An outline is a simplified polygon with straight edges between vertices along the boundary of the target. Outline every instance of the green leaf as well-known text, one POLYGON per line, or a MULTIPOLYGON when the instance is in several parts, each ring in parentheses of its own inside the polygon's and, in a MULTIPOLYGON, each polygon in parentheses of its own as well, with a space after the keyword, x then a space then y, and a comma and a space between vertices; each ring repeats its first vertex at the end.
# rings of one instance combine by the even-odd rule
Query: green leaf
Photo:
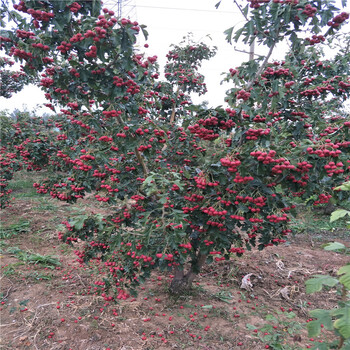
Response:
POLYGON ((345 306, 345 307, 338 309, 332 310, 332 315, 335 316, 341 316, 334 322, 334 326, 345 339, 349 339, 350 337, 350 306, 345 306))
POLYGON ((103 3, 99 0, 92 0, 92 15, 96 17, 100 14, 101 9, 101 5, 103 3))
POLYGON ((330 222, 333 222, 347 215, 349 215, 350 217, 350 211, 343 209, 339 209, 335 211, 331 214, 330 222))
POLYGON ((289 23, 291 14, 291 8, 290 6, 286 6, 284 14, 284 21, 286 24, 289 23))
POLYGON ((145 25, 140 25, 141 30, 145 38, 146 41, 148 38, 149 33, 148 32, 145 28, 148 26, 145 25))
POLYGON ((88 215, 81 215, 81 216, 74 218, 73 223, 72 221, 72 226, 74 226, 77 230, 81 230, 83 228, 85 221, 88 217, 88 215))
POLYGON ((328 243, 323 246, 324 250, 331 251, 341 251, 346 249, 346 246, 343 244, 339 242, 332 242, 328 243))
POLYGON ((266 321, 276 321, 276 317, 270 314, 268 314, 265 318, 266 321))
POLYGON ((339 282, 343 284, 349 291, 350 289, 350 264, 343 266, 337 271, 337 275, 343 275, 339 278, 339 282))
POLYGON ((213 305, 204 305, 203 304, 202 309, 212 309, 213 307, 213 305))
POLYGON ((224 31, 224 34, 226 35, 226 39, 231 45, 232 43, 232 38, 233 34, 234 26, 230 28, 228 28, 228 29, 224 31))
POLYGON ((296 317, 296 314, 294 312, 290 312, 285 316, 289 319, 291 319, 296 317))
POLYGON ((331 287, 332 287, 339 283, 338 280, 330 276, 320 275, 314 275, 313 277, 305 282, 306 286, 306 293, 309 294, 316 292, 321 291, 324 284, 325 285, 331 287))
POLYGON ((253 325, 249 324, 246 324, 246 328, 249 330, 253 330, 257 329, 257 327, 253 325))
POLYGON ((316 345, 310 349, 313 350, 329 350, 329 346, 328 346, 329 344, 325 342, 321 343, 318 343, 317 341, 317 345, 316 345))
POLYGON ((54 24, 55 29, 56 29, 60 32, 62 32, 64 28, 61 24, 62 23, 60 23, 55 19, 53 19, 52 22, 53 26, 54 24))
MULTIPOLYGON (((243 27, 241 28, 235 32, 235 34, 233 38, 236 43, 239 39, 239 38, 243 32, 245 28, 243 27)), ((226 37, 226 40, 230 41, 228 42, 231 43, 231 40, 227 40, 229 39, 226 37)))
POLYGON ((25 306, 28 304, 29 300, 30 299, 25 299, 27 300, 24 300, 18 303, 20 304, 18 305, 25 306))
POLYGON ((346 182, 343 184, 333 189, 335 190, 350 191, 350 181, 346 182))
POLYGON ((73 1, 62 0, 61 1, 57 1, 56 3, 56 1, 52 3, 53 7, 60 11, 62 11, 66 9, 66 6, 71 4, 72 2, 73 1))
POLYGON ((321 325, 323 325, 325 329, 330 330, 334 329, 333 328, 332 317, 331 312, 332 310, 315 309, 315 310, 310 311, 310 314, 315 320, 308 322, 307 326, 309 337, 315 337, 319 335, 321 330, 321 325))
POLYGON ((243 10, 242 10, 245 17, 247 17, 250 5, 249 7, 249 4, 245 6, 243 10))

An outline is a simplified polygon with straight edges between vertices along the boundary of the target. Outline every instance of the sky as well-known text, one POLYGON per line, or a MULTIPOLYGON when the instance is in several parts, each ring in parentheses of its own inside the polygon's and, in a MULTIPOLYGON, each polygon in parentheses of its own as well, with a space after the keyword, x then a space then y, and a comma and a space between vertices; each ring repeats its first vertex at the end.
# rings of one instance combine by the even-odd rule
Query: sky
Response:
MULTIPOLYGON (((219 0, 162 0, 125 0, 126 5, 123 9, 123 15, 127 17, 132 14, 131 20, 136 20, 141 24, 145 24, 149 33, 148 48, 145 53, 150 56, 157 55, 161 68, 166 62, 165 56, 169 50, 171 44, 178 44, 188 33, 192 33, 194 42, 205 42, 208 46, 218 46, 217 55, 209 61, 204 62, 200 71, 206 78, 208 93, 200 98, 193 97, 194 102, 209 101, 209 106, 216 106, 224 104, 225 91, 232 87, 226 83, 222 85, 220 83, 223 78, 222 73, 238 66, 242 62, 248 60, 248 54, 236 50, 248 51, 249 47, 245 45, 230 45, 225 39, 224 31, 233 26, 239 27, 244 24, 244 18, 232 0, 222 0, 220 7, 216 10, 215 5, 219 0)), ((31 86, 25 88, 8 100, 0 97, 0 109, 8 109, 12 112, 13 108, 35 110, 39 113, 50 112, 46 107, 40 109, 38 105, 47 102, 44 98, 44 93, 37 87, 31 86)), ((282 59, 288 47, 283 44, 276 48, 273 55, 273 59, 282 59)), ((104 0, 105 6, 116 10, 116 0, 104 0)), ((258 54, 266 55, 266 49, 258 46, 254 51, 258 54)), ((140 34, 140 49, 145 42, 140 34)))

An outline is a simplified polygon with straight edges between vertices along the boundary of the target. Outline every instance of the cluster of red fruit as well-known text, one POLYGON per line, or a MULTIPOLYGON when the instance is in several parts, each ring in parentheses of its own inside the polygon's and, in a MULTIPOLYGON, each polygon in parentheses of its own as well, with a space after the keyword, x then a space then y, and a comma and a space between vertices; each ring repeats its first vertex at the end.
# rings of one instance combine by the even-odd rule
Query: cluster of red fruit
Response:
POLYGON ((225 157, 227 158, 221 158, 220 161, 222 165, 223 166, 228 167, 228 171, 231 172, 237 172, 237 168, 241 163, 241 161, 237 159, 233 159, 229 157, 225 157))
POLYGON ((260 7, 262 3, 263 4, 268 3, 271 1, 269 0, 248 0, 246 1, 250 2, 250 7, 256 9, 260 7))
POLYGON ((332 174, 337 174, 344 173, 344 169, 343 168, 344 164, 341 162, 334 163, 332 160, 331 162, 330 162, 324 166, 324 168, 326 171, 329 177, 331 177, 334 175, 332 174))
POLYGON ((38 48, 42 50, 47 51, 50 49, 48 45, 45 45, 41 43, 33 43, 30 45, 34 48, 38 48))
POLYGON ((263 77, 267 77, 271 76, 272 77, 289 76, 293 76, 293 75, 288 68, 281 68, 275 69, 271 67, 267 67, 263 73, 260 75, 263 77))
POLYGON ((329 201, 332 197, 331 195, 321 194, 317 197, 320 198, 314 202, 313 205, 315 206, 319 204, 325 204, 329 202, 329 201))
MULTIPOLYGON (((112 27, 118 22, 116 18, 115 17, 109 18, 107 18, 103 15, 98 16, 98 20, 99 19, 96 23, 96 25, 105 29, 107 29, 110 27, 112 27)), ((113 16, 114 14, 114 12, 112 11, 108 11, 108 9, 103 9, 107 11, 106 14, 108 16, 113 16)))
POLYGON ((349 18, 349 13, 343 12, 342 13, 334 17, 331 21, 327 22, 327 25, 333 28, 338 28, 340 25, 342 23, 349 18))
POLYGON ((325 41, 325 37, 322 35, 314 35, 310 38, 306 38, 307 42, 308 41, 310 45, 314 45, 325 41))
POLYGON ((243 101, 247 101, 249 98, 251 94, 249 94, 251 93, 244 90, 239 90, 241 91, 238 91, 237 95, 237 99, 242 99, 243 101))
POLYGON ((97 57, 97 47, 94 45, 91 46, 89 51, 85 53, 85 56, 89 58, 93 58, 97 57))
POLYGON ((55 17, 54 13, 42 11, 40 10, 35 10, 31 8, 28 9, 25 4, 25 1, 20 1, 20 3, 13 6, 18 11, 30 14, 34 20, 33 23, 36 29, 40 27, 39 22, 48 22, 53 18, 55 17))
POLYGON ((317 11, 317 8, 312 6, 313 5, 307 4, 302 12, 304 14, 308 17, 314 17, 317 11))
POLYGON ((246 135, 246 139, 249 140, 257 140, 260 136, 267 135, 271 132, 270 128, 264 129, 258 128, 260 129, 253 129, 251 128, 247 130, 246 135))
POLYGON ((24 50, 18 49, 14 47, 11 49, 10 56, 13 56, 21 58, 27 61, 29 61, 33 59, 34 57, 32 53, 31 52, 27 52, 24 50))
POLYGON ((16 32, 16 36, 19 38, 23 38, 21 39, 26 38, 33 39, 35 38, 35 34, 33 32, 22 30, 17 29, 16 32))
POLYGON ((200 127, 199 124, 194 124, 196 125, 190 126, 189 125, 188 129, 191 133, 204 140, 213 140, 219 137, 219 134, 214 132, 214 131, 209 129, 203 128, 200 127))
POLYGON ((71 50, 72 46, 73 45, 64 41, 63 40, 59 46, 57 46, 57 50, 59 50, 62 54, 66 54, 67 53, 71 50))
POLYGON ((81 5, 76 2, 74 2, 69 6, 68 6, 71 12, 76 13, 81 9, 81 5))

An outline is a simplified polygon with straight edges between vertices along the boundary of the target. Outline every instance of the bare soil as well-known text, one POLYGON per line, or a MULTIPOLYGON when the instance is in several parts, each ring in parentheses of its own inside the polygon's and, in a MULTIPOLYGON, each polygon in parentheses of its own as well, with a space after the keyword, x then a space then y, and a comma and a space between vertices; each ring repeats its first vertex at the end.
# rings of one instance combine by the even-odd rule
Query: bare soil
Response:
POLYGON ((305 293, 305 281, 315 274, 335 274, 338 268, 348 262, 346 256, 333 252, 324 251, 321 245, 333 239, 349 246, 349 241, 343 231, 340 239, 335 232, 316 240, 307 234, 292 236, 286 244, 276 247, 270 247, 261 252, 253 251, 231 261, 219 262, 205 268, 195 281, 193 288, 188 294, 178 297, 170 296, 167 290, 172 276, 155 272, 151 279, 143 285, 137 298, 131 298, 117 303, 107 302, 97 292, 97 287, 94 283, 98 266, 78 266, 72 249, 57 240, 58 224, 75 210, 95 211, 104 209, 94 207, 95 202, 87 200, 77 208, 48 199, 24 198, 14 200, 12 206, 2 211, 1 216, 3 228, 24 221, 30 222, 30 230, 3 239, 0 247, 1 277, 0 296, 1 304, 0 349, 48 349, 73 350, 132 349, 136 350, 167 349, 204 349, 208 350, 233 349, 274 349, 277 343, 283 344, 281 349, 303 349, 314 345, 316 341, 332 340, 332 334, 323 331, 318 339, 312 339, 308 337, 305 325, 310 318, 309 311, 316 308, 327 309, 335 307, 339 297, 333 289, 310 295, 305 293), (57 258, 62 265, 54 266, 22 260, 13 251, 12 247, 17 247, 23 251, 57 258), (252 273, 249 280, 253 285, 250 290, 241 289, 242 277, 252 273))

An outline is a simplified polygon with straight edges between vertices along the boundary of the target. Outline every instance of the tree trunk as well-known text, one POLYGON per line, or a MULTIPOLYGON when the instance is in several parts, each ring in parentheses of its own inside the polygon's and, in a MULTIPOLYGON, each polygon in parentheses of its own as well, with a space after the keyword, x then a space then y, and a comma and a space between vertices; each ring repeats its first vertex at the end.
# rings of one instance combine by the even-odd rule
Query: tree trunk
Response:
POLYGON ((323 209, 323 214, 325 215, 329 215, 334 211, 336 210, 336 206, 333 204, 329 202, 328 202, 324 208, 323 209))
POLYGON ((187 273, 184 273, 184 270, 179 267, 176 267, 174 273, 174 277, 171 283, 170 288, 170 292, 173 294, 182 294, 190 289, 194 280, 196 276, 200 271, 206 260, 207 255, 202 254, 198 253, 196 260, 192 261, 191 267, 187 273))

